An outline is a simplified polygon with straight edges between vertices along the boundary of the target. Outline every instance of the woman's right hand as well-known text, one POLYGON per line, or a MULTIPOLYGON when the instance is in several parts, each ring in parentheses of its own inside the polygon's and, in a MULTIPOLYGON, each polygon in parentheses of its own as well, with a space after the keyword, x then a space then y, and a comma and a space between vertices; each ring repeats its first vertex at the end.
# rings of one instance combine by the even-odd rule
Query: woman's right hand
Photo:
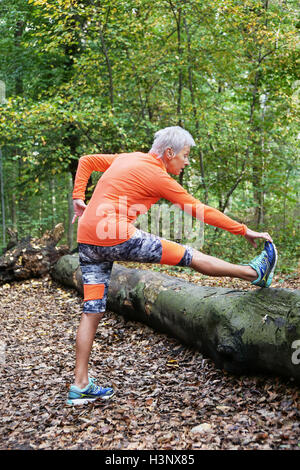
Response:
POLYGON ((267 240, 265 241, 274 242, 268 232, 257 232, 250 230, 252 229, 247 228, 247 231, 245 235, 244 236, 256 249, 257 247, 257 243, 256 245, 255 239, 260 238, 267 240))
POLYGON ((79 199, 75 199, 74 198, 73 203, 74 216, 72 220, 72 225, 75 221, 77 216, 80 220, 80 218, 82 215, 87 206, 86 205, 83 200, 79 199))

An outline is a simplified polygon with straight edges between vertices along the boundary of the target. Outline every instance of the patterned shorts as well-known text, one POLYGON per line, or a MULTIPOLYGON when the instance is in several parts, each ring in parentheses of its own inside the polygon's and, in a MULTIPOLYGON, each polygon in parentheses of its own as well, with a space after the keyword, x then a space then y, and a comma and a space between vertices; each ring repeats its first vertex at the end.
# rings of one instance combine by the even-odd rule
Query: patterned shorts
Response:
POLYGON ((134 235, 129 239, 123 243, 113 246, 99 246, 81 243, 78 243, 79 253, 79 259, 84 288, 84 302, 83 313, 100 313, 106 311, 107 296, 113 263, 115 261, 132 261, 146 263, 153 263, 182 266, 190 266, 193 254, 193 249, 140 230, 136 229, 134 235))

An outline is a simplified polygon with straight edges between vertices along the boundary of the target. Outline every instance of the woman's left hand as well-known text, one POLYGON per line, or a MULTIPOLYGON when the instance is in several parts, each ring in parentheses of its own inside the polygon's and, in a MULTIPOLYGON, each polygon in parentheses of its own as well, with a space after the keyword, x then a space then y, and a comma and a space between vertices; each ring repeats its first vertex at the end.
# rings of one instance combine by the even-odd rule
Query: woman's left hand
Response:
POLYGON ((247 231, 245 235, 244 236, 256 249, 257 247, 257 243, 256 245, 255 239, 260 238, 264 239, 267 241, 274 242, 268 232, 256 232, 248 228, 247 227, 247 231))
POLYGON ((74 199, 73 201, 74 217, 73 216, 72 224, 75 222, 76 218, 80 219, 86 207, 87 207, 83 200, 78 199, 74 199))

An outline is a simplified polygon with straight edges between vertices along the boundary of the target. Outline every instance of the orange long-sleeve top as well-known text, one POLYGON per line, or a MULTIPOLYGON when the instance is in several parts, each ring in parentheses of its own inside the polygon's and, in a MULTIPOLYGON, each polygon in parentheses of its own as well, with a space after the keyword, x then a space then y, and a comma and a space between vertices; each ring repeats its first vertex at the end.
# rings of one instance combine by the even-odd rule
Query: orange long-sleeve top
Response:
POLYGON ((180 206, 183 210, 210 225, 221 228, 235 234, 245 235, 247 229, 246 225, 238 223, 214 208, 205 205, 191 195, 174 179, 168 173, 162 160, 155 155, 149 153, 133 152, 135 153, 85 155, 80 158, 76 174, 73 193, 73 199, 85 199, 85 192, 88 180, 93 171, 105 172, 100 179, 86 208, 78 223, 77 242, 101 246, 113 246, 128 240, 134 233, 137 228, 132 224, 140 214, 147 212, 152 205, 162 198, 180 206))

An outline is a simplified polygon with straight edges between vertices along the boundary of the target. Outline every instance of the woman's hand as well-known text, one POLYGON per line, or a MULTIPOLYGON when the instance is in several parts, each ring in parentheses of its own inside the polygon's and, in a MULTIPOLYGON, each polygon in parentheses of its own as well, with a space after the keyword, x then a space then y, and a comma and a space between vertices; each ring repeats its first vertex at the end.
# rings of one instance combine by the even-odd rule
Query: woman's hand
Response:
POLYGON ((270 235, 266 232, 257 232, 250 230, 252 229, 247 228, 247 231, 245 235, 243 236, 256 248, 257 248, 257 244, 255 243, 255 239, 257 238, 261 238, 271 242, 273 242, 273 241, 270 235))
POLYGON ((83 200, 79 199, 74 199, 73 202, 73 206, 74 214, 75 214, 72 220, 72 225, 75 221, 77 216, 79 219, 82 215, 86 207, 87 207, 83 200))

